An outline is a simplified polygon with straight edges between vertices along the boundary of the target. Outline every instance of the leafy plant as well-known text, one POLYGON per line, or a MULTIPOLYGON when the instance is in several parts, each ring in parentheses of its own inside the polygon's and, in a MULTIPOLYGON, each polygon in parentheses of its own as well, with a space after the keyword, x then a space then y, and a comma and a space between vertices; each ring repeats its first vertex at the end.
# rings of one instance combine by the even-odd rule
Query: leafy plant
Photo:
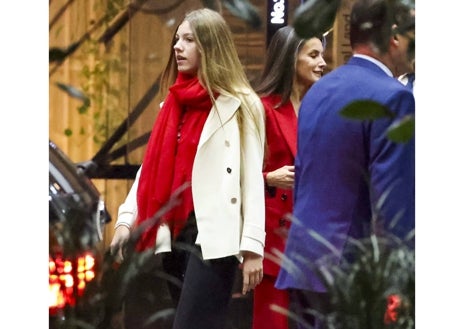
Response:
MULTIPOLYGON (((386 107, 374 101, 368 100, 358 100, 349 104, 340 111, 340 115, 346 118, 357 120, 373 120, 383 118, 395 118, 395 115, 386 107)), ((387 137, 394 142, 405 143, 411 140, 414 135, 415 121, 413 115, 407 115, 393 122, 387 129, 387 137)))
POLYGON ((367 329, 396 328, 409 329, 414 328, 415 304, 415 251, 407 243, 388 236, 381 237, 373 234, 368 238, 358 241, 351 241, 355 261, 343 263, 339 266, 330 267, 321 272, 331 298, 332 307, 336 311, 326 317, 328 328, 339 328, 348 329, 363 328, 367 329), (397 298, 398 302, 397 316, 387 317, 389 321, 384 318, 396 310, 388 311, 388 299, 397 298))
MULTIPOLYGON (((342 258, 335 252, 325 257, 317 264, 313 264, 306 260, 304 265, 313 270, 321 279, 325 286, 330 297, 331 313, 323 315, 310 308, 305 311, 319 318, 330 329, 412 329, 415 325, 415 250, 413 246, 414 231, 410 233, 403 241, 392 235, 375 233, 364 239, 349 239, 346 248, 349 252, 342 258)), ((311 325, 294 313, 273 304, 272 309, 298 322, 305 328, 312 329, 311 325)), ((289 273, 301 270, 283 255, 275 251, 282 261, 282 265, 289 273)), ((329 243, 314 231, 308 230, 308 234, 325 244, 329 243)))

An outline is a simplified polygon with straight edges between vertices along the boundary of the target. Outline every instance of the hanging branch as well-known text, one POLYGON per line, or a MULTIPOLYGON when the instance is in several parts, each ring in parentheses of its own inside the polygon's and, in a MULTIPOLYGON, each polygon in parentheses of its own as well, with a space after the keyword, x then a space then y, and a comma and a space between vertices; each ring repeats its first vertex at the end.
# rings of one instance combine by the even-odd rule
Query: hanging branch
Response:
MULTIPOLYGON (((72 54, 81 46, 83 42, 90 38, 90 35, 100 27, 108 20, 108 16, 105 15, 88 31, 76 42, 73 43, 65 49, 54 47, 49 49, 49 62, 56 62, 55 66, 49 71, 49 77, 51 77, 68 57, 72 54)), ((114 22, 109 26, 98 40, 98 42, 108 43, 114 36, 123 26, 129 22, 129 21, 138 10, 142 4, 148 0, 138 0, 139 6, 127 6, 126 8, 114 22)))
POLYGON ((55 66, 51 70, 48 77, 51 77, 61 65, 64 61, 66 59, 72 54, 81 46, 83 42, 87 40, 94 31, 104 24, 107 19, 106 15, 98 21, 91 29, 84 33, 84 35, 77 41, 71 44, 68 48, 64 49, 59 48, 55 47, 49 49, 49 62, 56 62, 55 66))
MULTIPOLYGON (((150 14, 161 15, 166 14, 170 12, 178 7, 185 2, 183 1, 185 0, 177 0, 173 3, 168 3, 166 6, 166 3, 160 4, 156 2, 152 1, 146 6, 142 6, 145 4, 143 3, 139 4, 140 0, 132 4, 132 3, 128 6, 134 7, 138 7, 138 10, 145 13, 150 14)), ((213 1, 217 1, 219 0, 215 0, 213 1)))
POLYGON ((138 12, 141 7, 148 0, 138 0, 136 5, 128 5, 126 8, 113 23, 109 26, 98 40, 98 42, 107 43, 113 38, 115 34, 121 30, 121 28, 125 26, 130 20, 136 12, 138 12))
MULTIPOLYGON (((74 2, 74 0, 68 0, 68 2, 64 5, 62 6, 58 12, 53 18, 49 24, 49 31, 51 30, 53 26, 58 20, 66 10, 68 6, 74 2)), ((51 3, 51 0, 50 1, 49 3, 51 3)))

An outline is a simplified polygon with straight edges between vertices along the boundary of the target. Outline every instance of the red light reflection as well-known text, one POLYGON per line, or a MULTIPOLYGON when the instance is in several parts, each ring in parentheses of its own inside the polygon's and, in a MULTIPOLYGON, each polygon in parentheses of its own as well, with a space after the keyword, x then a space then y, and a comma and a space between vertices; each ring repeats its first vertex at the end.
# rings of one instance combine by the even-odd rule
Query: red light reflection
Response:
POLYGON ((73 262, 72 260, 64 259, 59 255, 54 258, 49 257, 49 309, 50 313, 54 313, 59 309, 63 308, 67 304, 74 307, 76 300, 75 301, 76 296, 80 297, 83 293, 88 282, 89 282, 95 278, 95 258, 91 253, 87 253, 81 256, 80 256, 73 262))

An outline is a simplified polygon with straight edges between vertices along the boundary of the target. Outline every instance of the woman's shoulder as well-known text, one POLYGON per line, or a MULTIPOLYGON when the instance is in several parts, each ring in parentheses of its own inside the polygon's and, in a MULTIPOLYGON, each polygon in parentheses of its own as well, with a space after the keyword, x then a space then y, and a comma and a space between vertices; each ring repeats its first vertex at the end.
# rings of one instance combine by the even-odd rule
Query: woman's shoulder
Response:
POLYGON ((260 98, 252 88, 248 87, 238 87, 240 88, 236 88, 233 92, 227 93, 221 93, 222 98, 232 98, 237 100, 241 102, 239 103, 245 102, 249 104, 253 104, 257 103, 261 104, 261 100, 260 98))
POLYGON ((257 96, 257 95, 254 90, 250 87, 244 86, 240 86, 235 89, 236 94, 241 95, 253 97, 257 96))
POLYGON ((269 95, 260 96, 261 100, 265 106, 267 105, 272 108, 276 108, 274 107, 281 102, 282 98, 280 94, 267 94, 269 95))

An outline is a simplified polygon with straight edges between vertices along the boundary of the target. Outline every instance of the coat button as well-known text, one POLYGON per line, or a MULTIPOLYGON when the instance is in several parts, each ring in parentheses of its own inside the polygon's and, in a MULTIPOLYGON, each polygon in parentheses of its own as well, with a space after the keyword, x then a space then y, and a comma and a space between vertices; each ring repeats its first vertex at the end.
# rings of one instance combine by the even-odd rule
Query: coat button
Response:
POLYGON ((231 197, 231 202, 232 204, 236 204, 237 202, 237 198, 233 197, 232 199, 231 197))
POLYGON ((227 170, 228 173, 231 173, 232 171, 232 169, 228 167, 227 170))
POLYGON ((287 200, 287 194, 283 193, 281 196, 281 200, 283 201, 287 200))
POLYGON ((280 227, 284 227, 286 223, 286 220, 284 218, 280 218, 279 221, 279 225, 280 227))

